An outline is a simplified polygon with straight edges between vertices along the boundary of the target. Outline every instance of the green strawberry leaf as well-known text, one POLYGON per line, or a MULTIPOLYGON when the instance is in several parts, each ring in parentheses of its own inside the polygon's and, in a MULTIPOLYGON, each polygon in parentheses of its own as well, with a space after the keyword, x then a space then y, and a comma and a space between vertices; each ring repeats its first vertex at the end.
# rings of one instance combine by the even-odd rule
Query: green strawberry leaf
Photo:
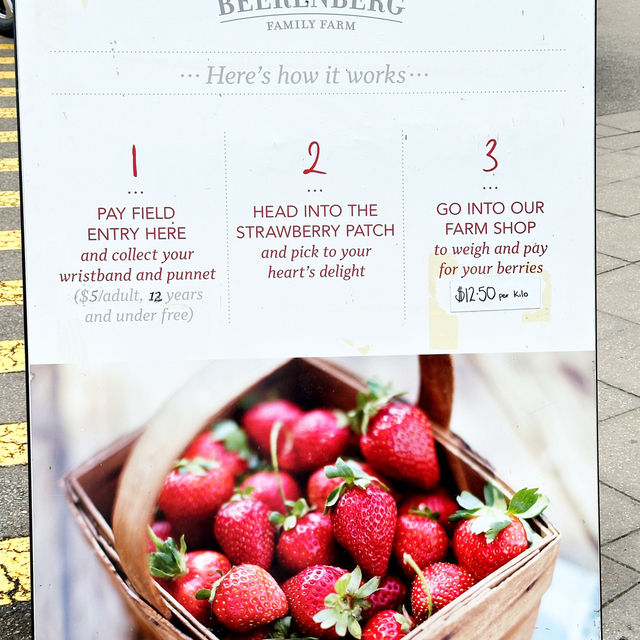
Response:
POLYGON ((355 638, 359 640, 362 635, 362 629, 357 619, 351 619, 348 626, 349 633, 355 638))
POLYGON ((288 515, 284 520, 283 527, 285 531, 289 531, 294 529, 295 528, 297 523, 297 519, 295 515, 288 515))
POLYGON ((476 510, 485 506, 481 501, 468 491, 463 491, 456 499, 458 503, 463 509, 473 511, 471 510, 476 510))
POLYGON ((542 537, 532 529, 531 525, 525 520, 521 520, 526 532, 528 541, 529 541, 530 545, 536 544, 542 540, 542 537))
POLYGON ((492 542, 499 533, 511 524, 511 520, 507 517, 503 515, 500 517, 499 512, 497 513, 487 513, 474 518, 470 527, 472 532, 478 535, 484 533, 488 542, 492 542))
POLYGON ((209 600, 211 596, 211 592, 212 593, 210 589, 201 589, 196 592, 195 597, 198 600, 209 600))
POLYGON ((236 453, 243 459, 248 461, 252 459, 253 453, 250 447, 248 437, 244 430, 234 420, 224 420, 215 425, 212 430, 213 439, 218 442, 222 442, 227 451, 236 453))
POLYGON ((504 495, 493 483, 488 482, 484 489, 484 494, 486 506, 498 509, 504 512, 507 510, 507 502, 504 495))
POLYGON ((184 458, 179 460, 174 463, 173 468, 175 470, 181 475, 190 474, 198 476, 206 476, 209 471, 221 465, 215 461, 207 459, 201 457, 197 457, 190 460, 184 458))
POLYGON ((548 498, 539 493, 537 489, 527 489, 526 488, 517 492, 513 497, 509 505, 508 513, 515 515, 521 519, 526 519, 535 517, 539 515, 548 507, 550 502, 548 498))
POLYGON ((148 559, 150 571, 154 577, 169 580, 178 578, 187 574, 188 570, 186 564, 186 554, 187 546, 183 535, 180 539, 180 546, 178 547, 171 536, 164 541, 157 536, 149 526, 148 533, 157 550, 148 554, 148 559))

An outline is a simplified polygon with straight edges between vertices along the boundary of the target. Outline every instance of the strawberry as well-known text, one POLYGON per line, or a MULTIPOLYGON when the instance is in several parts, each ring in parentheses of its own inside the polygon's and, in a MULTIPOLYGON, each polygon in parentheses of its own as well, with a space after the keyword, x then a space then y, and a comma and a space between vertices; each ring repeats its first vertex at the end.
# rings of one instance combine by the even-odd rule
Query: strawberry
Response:
MULTIPOLYGON (((160 521, 156 521, 151 525, 151 529, 154 534, 162 541, 164 541, 168 538, 173 536, 170 523, 161 519, 160 521)), ((156 551, 156 545, 152 538, 149 534, 148 541, 148 546, 147 551, 150 553, 156 551)))
POLYGON ((269 522, 270 508, 260 500, 252 498, 249 491, 244 493, 239 492, 221 508, 215 518, 214 529, 215 537, 224 552, 234 564, 248 563, 268 570, 271 565, 273 558, 275 545, 275 527, 269 522))
POLYGON ((407 554, 405 561, 412 565, 417 575, 412 584, 411 597, 411 608, 416 621, 421 622, 429 618, 432 614, 441 609, 461 595, 468 589, 475 584, 474 578, 464 569, 457 565, 442 562, 433 564, 421 570, 407 554))
POLYGON ((202 551, 187 552, 184 537, 181 537, 179 549, 172 538, 163 541, 150 529, 149 534, 154 544, 156 551, 149 554, 149 562, 151 573, 180 604, 199 621, 206 625, 212 625, 211 608, 208 602, 196 599, 195 594, 200 590, 208 587, 222 575, 231 569, 231 564, 225 556, 217 552, 208 550, 202 551))
POLYGON ((303 411, 291 402, 284 400, 269 400, 257 404, 245 413, 242 423, 245 430, 251 439, 257 446, 261 453, 268 454, 270 447, 270 435, 273 424, 280 422, 284 427, 279 444, 279 448, 286 439, 286 433, 296 420, 303 415, 303 411))
POLYGON ((452 533, 456 525, 449 521, 449 517, 457 511, 458 507, 454 499, 450 496, 446 490, 439 488, 429 493, 413 495, 408 497, 400 504, 398 509, 399 515, 404 515, 409 513, 414 509, 421 511, 428 509, 435 515, 438 521, 445 529, 448 533, 452 533))
POLYGON ((385 576, 392 549, 397 513, 396 503, 391 494, 355 465, 350 465, 339 458, 335 466, 329 466, 324 469, 328 477, 342 477, 343 481, 331 494, 327 500, 326 511, 331 510, 331 520, 334 537, 349 553, 366 575, 377 576, 385 576))
MULTIPOLYGON (((276 473, 268 471, 262 471, 254 474, 245 479, 239 487, 245 491, 248 487, 253 487, 252 498, 261 500, 273 511, 284 513, 286 509, 280 493, 276 473)), ((285 472, 280 472, 280 479, 286 500, 296 502, 301 496, 301 491, 296 481, 292 476, 285 472)))
POLYGON ((284 469, 298 473, 309 472, 332 462, 346 451, 350 437, 350 431, 347 418, 342 412, 317 409, 304 414, 291 426, 290 437, 286 439, 283 449, 279 456, 280 466, 284 469))
POLYGON ((247 632, 264 626, 287 614, 288 610, 287 598, 278 584, 268 572, 259 566, 248 564, 242 564, 233 568, 216 582, 211 590, 200 590, 197 595, 198 599, 210 600, 215 618, 225 627, 236 632, 247 632))
MULTIPOLYGON (((342 478, 327 478, 324 467, 322 467, 314 472, 309 478, 307 484, 307 498, 310 505, 320 509, 324 509, 328 497, 333 490, 342 482, 342 478)), ((352 460, 347 460, 348 464, 358 466, 367 474, 371 476, 375 479, 383 486, 389 486, 388 481, 379 474, 368 463, 352 460)))
POLYGON ((404 609, 402 614, 394 610, 387 609, 378 613, 369 620, 364 629, 362 635, 362 640, 396 640, 403 637, 416 626, 414 621, 404 609))
POLYGON ((370 607, 368 599, 378 586, 378 578, 373 578, 362 585, 362 574, 358 566, 351 574, 341 568, 324 565, 315 565, 305 569, 285 582, 282 587, 286 595, 293 620, 302 632, 320 638, 329 638, 336 639, 349 633, 356 638, 361 638, 361 628, 359 623, 363 611, 370 607))
POLYGON ((384 610, 389 609, 397 610, 401 606, 405 599, 407 594, 407 588, 402 580, 394 576, 387 575, 380 580, 379 589, 370 596, 371 607, 367 610, 363 612, 363 619, 367 620, 377 613, 384 610))
POLYGON ((184 452, 183 457, 189 459, 198 458, 212 459, 217 461, 223 466, 227 466, 236 477, 247 472, 251 463, 255 463, 255 456, 249 448, 248 439, 246 434, 234 420, 225 420, 218 423, 211 429, 199 435, 184 452))
POLYGON ((309 566, 316 565, 328 565, 335 561, 336 551, 332 531, 331 520, 328 515, 312 512, 305 500, 301 499, 291 506, 291 514, 285 515, 275 512, 271 514, 271 522, 277 526, 282 526, 283 530, 276 546, 276 553, 279 564, 291 573, 297 573, 309 566))
POLYGON ((463 508, 450 518, 455 521, 460 521, 455 530, 453 541, 453 549, 459 563, 477 580, 482 579, 524 551, 539 538, 525 520, 540 515, 549 504, 549 500, 535 489, 523 489, 517 492, 509 502, 495 486, 488 484, 484 490, 486 504, 465 490, 458 498, 458 502, 463 508))
POLYGON ((292 616, 286 616, 277 620, 271 625, 243 634, 234 634, 225 638, 225 640, 318 640, 310 637, 301 637, 292 627, 292 616))
POLYGON ((406 481, 425 489, 430 489, 437 485, 440 475, 434 439, 430 420, 418 407, 401 402, 390 392, 389 388, 373 382, 368 382, 370 394, 358 394, 358 408, 350 412, 349 416, 353 426, 361 435, 360 445, 364 457, 375 469, 389 477, 406 481))
POLYGON ((409 578, 416 574, 411 567, 403 560, 404 554, 410 554, 419 566, 423 567, 444 559, 447 553, 449 545, 449 539, 444 529, 429 510, 421 511, 416 510, 412 513, 400 516, 397 521, 393 546, 393 552, 403 571, 409 578))
POLYGON ((214 517, 220 507, 233 493, 234 478, 228 469, 211 460, 197 458, 193 460, 180 459, 175 465, 173 469, 166 477, 157 503, 169 522, 175 535, 185 535, 190 548, 198 548, 209 537, 214 517))

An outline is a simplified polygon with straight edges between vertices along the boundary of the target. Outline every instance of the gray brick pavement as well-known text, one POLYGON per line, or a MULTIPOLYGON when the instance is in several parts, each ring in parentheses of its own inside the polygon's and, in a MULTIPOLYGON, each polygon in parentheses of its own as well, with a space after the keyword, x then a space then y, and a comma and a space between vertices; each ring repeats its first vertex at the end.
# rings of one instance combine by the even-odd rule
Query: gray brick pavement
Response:
POLYGON ((598 211, 597 228, 598 346, 600 461, 600 503, 603 640, 634 640, 640 637, 640 480, 640 467, 637 462, 640 455, 640 227, 640 183, 636 158, 640 158, 640 110, 636 110, 597 118, 596 198, 598 211))

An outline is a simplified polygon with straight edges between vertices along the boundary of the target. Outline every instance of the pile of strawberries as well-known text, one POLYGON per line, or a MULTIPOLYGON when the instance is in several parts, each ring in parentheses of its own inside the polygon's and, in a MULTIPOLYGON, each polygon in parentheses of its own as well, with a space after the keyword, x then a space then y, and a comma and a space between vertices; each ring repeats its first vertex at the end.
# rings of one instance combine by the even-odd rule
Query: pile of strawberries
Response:
POLYGON ((439 484, 440 472, 430 420, 419 408, 404 402, 380 384, 369 383, 370 392, 359 396, 357 408, 347 414, 327 409, 304 411, 285 399, 260 402, 244 413, 240 425, 226 419, 195 439, 166 478, 158 501, 159 517, 150 529, 149 558, 151 572, 160 585, 200 621, 225 639, 306 638, 356 638, 366 640, 393 640, 403 636, 489 574, 529 547, 536 535, 525 520, 541 513, 549 502, 534 489, 522 489, 509 501, 491 484, 485 490, 485 502, 465 491, 458 497, 459 506, 439 484))

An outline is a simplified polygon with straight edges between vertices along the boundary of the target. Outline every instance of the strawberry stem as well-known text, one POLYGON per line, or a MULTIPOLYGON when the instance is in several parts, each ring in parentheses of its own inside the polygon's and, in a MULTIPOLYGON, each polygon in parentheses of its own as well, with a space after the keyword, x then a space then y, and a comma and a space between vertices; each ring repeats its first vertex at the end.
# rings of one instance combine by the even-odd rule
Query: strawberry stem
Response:
POLYGON ((405 552, 403 555, 403 561, 407 563, 416 573, 421 582, 423 588, 425 592, 427 598, 428 608, 428 614, 427 618, 430 618, 433 612, 433 602, 430 589, 427 581, 425 577, 423 572, 412 557, 411 555, 405 552))
POLYGON ((280 496, 285 506, 285 515, 289 515, 286 496, 284 491, 280 476, 277 452, 277 445, 279 434, 284 424, 283 422, 279 421, 273 424, 270 434, 270 448, 271 462, 273 467, 280 496))

